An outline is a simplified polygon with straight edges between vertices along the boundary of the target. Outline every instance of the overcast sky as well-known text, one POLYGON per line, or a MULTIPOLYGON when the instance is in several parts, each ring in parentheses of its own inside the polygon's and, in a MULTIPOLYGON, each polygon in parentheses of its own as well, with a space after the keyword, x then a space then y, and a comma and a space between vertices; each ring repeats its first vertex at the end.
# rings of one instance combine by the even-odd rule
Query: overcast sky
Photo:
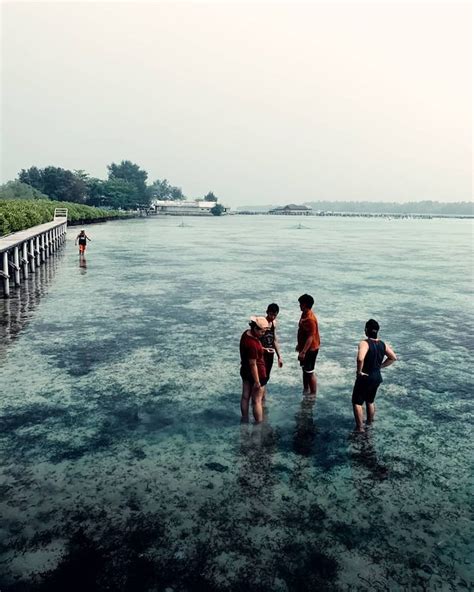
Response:
POLYGON ((76 3, 10 2, 2 5, 2 182, 14 179, 21 168, 52 166, 83 170, 105 179, 107 164, 128 158, 149 172, 149 181, 166 178, 192 199, 212 190, 225 205, 278 204, 324 199, 402 201, 426 199, 456 201, 472 199, 472 53, 472 19, 470 3, 248 3, 166 3, 86 2, 76 3))

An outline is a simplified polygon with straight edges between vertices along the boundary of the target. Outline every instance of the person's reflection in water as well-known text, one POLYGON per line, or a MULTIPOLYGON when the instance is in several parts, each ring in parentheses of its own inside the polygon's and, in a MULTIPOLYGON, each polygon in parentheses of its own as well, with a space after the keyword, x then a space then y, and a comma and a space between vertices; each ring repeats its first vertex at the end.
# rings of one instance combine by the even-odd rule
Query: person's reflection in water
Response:
POLYGON ((84 255, 80 255, 79 258, 79 266, 81 274, 84 275, 87 271, 87 261, 85 256, 84 255))
POLYGON ((354 473, 354 478, 360 475, 361 479, 354 480, 362 486, 365 493, 366 489, 362 482, 364 480, 361 474, 361 469, 367 469, 372 480, 383 480, 387 478, 389 474, 389 468, 380 462, 374 444, 374 438, 372 429, 368 429, 362 433, 355 431, 350 436, 352 447, 350 454, 351 461, 354 473))
POLYGON ((265 499, 269 499, 275 481, 272 458, 276 449, 277 439, 275 432, 268 422, 265 420, 258 424, 241 423, 240 434, 240 448, 239 452, 240 468, 238 482, 243 495, 261 505, 265 499))
POLYGON ((316 434, 316 427, 313 414, 313 411, 316 399, 316 393, 310 393, 304 395, 302 399, 300 408, 298 412, 295 416, 296 423, 294 432, 293 445, 293 449, 296 454, 304 456, 312 456, 316 434))

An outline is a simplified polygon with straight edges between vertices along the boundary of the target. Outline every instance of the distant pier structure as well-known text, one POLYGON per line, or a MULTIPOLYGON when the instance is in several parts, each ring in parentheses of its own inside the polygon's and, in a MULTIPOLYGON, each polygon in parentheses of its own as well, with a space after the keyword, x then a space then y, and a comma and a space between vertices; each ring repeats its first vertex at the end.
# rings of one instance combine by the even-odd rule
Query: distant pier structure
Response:
POLYGON ((45 262, 66 240, 68 209, 56 208, 53 221, 43 224, 0 238, 0 281, 3 285, 3 296, 7 299, 10 295, 10 290, 12 282, 15 286, 20 286, 22 280, 26 279, 30 273, 35 273, 36 268, 45 262))

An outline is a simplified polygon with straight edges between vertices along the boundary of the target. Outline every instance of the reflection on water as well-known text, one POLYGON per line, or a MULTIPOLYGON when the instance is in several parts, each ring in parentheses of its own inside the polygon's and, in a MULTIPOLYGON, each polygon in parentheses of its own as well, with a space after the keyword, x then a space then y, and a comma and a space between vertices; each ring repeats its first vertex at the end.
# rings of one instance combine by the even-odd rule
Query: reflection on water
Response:
POLYGON ((79 266, 81 274, 85 274, 87 269, 87 260, 85 256, 85 255, 80 254, 79 259, 79 266))
POLYGON ((358 432, 354 431, 351 435, 352 451, 351 449, 350 457, 353 468, 354 482, 357 483, 357 477, 360 473, 360 469, 366 469, 373 479, 386 479, 389 475, 389 469, 385 464, 380 462, 375 448, 374 439, 373 428, 371 427, 362 432, 358 432))
POLYGON ((10 298, 0 298, 0 356, 6 354, 6 349, 11 341, 15 339, 32 318, 35 310, 39 305, 54 279, 59 264, 64 253, 60 251, 51 255, 45 263, 35 269, 35 273, 29 274, 27 278, 21 280, 21 286, 12 286, 10 296, 10 298))
POLYGON ((468 552, 471 535, 470 494, 471 373, 466 360, 472 359, 470 228, 463 221, 305 220, 312 232, 294 232, 282 218, 236 217, 196 220, 183 232, 172 219, 146 219, 114 222, 95 228, 93 248, 79 261, 72 241, 8 300, 0 301, 1 354, 0 359, 0 587, 3 592, 110 591, 281 591, 462 590, 470 587, 468 552), (238 339, 249 315, 263 312, 272 300, 280 304, 279 337, 286 365, 272 377, 263 424, 239 424, 240 389, 238 339), (372 316, 381 321, 382 331, 400 354, 400 362, 388 369, 377 399, 377 422, 365 433, 347 437, 353 426, 351 399, 355 353, 362 324, 372 316), (322 340, 318 363, 318 397, 300 396, 301 371, 293 351, 300 310, 296 299, 303 291, 315 294, 322 340), (440 283, 448 270, 457 281, 440 283), (273 272, 262 274, 262 260, 273 272))
POLYGON ((295 417, 296 422, 293 441, 293 449, 295 453, 304 456, 311 456, 313 452, 313 448, 316 435, 316 424, 313 416, 313 412, 316 400, 316 394, 304 394, 302 398, 300 408, 295 417))

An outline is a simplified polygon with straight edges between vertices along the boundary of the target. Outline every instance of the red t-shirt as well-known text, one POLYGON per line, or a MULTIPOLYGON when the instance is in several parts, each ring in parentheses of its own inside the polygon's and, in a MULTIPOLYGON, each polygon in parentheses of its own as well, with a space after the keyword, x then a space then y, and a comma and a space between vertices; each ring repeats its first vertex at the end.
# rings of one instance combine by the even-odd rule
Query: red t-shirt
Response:
POLYGON ((263 348, 258 338, 251 335, 250 336, 246 330, 241 336, 240 345, 240 350, 242 373, 250 378, 251 374, 249 361, 254 358, 257 362, 257 367, 259 378, 262 379, 266 377, 266 370, 263 355, 263 348))
POLYGON ((302 314, 299 322, 297 342, 298 342, 298 351, 302 350, 309 336, 312 336, 312 341, 308 351, 313 351, 319 349, 320 345, 320 339, 317 319, 311 309, 302 314))

